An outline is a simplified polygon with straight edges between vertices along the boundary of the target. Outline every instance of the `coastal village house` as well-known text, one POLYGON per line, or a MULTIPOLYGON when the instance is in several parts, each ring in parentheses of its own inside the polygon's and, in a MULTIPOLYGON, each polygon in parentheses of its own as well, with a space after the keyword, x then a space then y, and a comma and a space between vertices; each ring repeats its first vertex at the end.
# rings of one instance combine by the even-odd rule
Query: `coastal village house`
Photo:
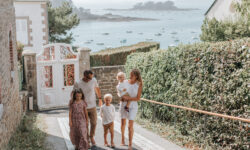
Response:
POLYGON ((7 145, 10 138, 19 124, 22 114, 23 110, 22 101, 19 97, 19 92, 18 69, 17 61, 16 38, 16 30, 15 11, 14 7, 13 0, 1 0, 0 5, 0 63, 0 106, 0 110, 1 114, 0 119, 0 149, 3 149, 7 145))
POLYGON ((48 17, 47 4, 47 0, 15 0, 14 5, 15 9, 16 21, 16 29, 17 41, 23 44, 24 46, 24 50, 29 49, 27 50, 31 50, 34 52, 39 53, 42 49, 43 45, 48 44, 48 17))
POLYGON ((236 15, 236 11, 234 7, 234 5, 236 2, 240 2, 242 0, 215 0, 211 6, 210 7, 205 14, 205 16, 209 18, 209 19, 216 18, 218 20, 232 19, 233 20, 237 17, 236 15))

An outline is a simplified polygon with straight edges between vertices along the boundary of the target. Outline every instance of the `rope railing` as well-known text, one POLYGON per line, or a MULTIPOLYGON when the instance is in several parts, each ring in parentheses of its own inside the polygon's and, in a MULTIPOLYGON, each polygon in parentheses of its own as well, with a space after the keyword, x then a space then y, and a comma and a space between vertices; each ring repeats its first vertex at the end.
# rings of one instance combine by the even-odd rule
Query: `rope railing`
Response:
POLYGON ((182 109, 191 111, 200 113, 208 115, 220 117, 229 119, 234 120, 242 121, 243 122, 250 123, 250 119, 248 119, 237 117, 226 115, 212 112, 201 110, 187 107, 176 105, 164 103, 151 100, 145 99, 146 98, 141 98, 142 101, 144 101, 157 104, 166 106, 171 107, 182 109))

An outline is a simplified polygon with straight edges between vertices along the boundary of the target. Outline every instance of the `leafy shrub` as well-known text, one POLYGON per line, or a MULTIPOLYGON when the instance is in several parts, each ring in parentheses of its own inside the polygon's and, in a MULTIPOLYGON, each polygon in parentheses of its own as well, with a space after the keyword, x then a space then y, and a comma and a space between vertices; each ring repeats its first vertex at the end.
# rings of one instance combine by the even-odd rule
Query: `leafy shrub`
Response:
POLYGON ((159 43, 153 42, 141 42, 134 45, 129 46, 125 46, 117 48, 107 49, 91 54, 90 59, 90 63, 92 67, 97 66, 107 66, 120 65, 124 65, 126 61, 127 56, 132 53, 137 52, 148 52, 152 50, 156 50, 160 47, 159 43))
MULTIPOLYGON (((143 92, 143 97, 161 102, 179 105, 224 114, 245 118, 249 116, 249 85, 250 51, 250 38, 246 38, 238 40, 214 43, 198 43, 191 45, 182 45, 164 50, 155 51, 146 53, 135 53, 128 56, 125 68, 127 73, 134 68, 138 68, 141 72, 144 83, 143 92)), ((241 122, 201 114, 159 105, 151 106, 153 105, 146 102, 140 102, 142 117, 150 118, 155 117, 163 122, 167 124, 175 124, 177 129, 185 136, 191 136, 195 138, 197 143, 204 143, 204 141, 216 149, 247 149, 247 129, 248 124, 241 122)))
POLYGON ((20 124, 15 132, 12 136, 10 140, 8 145, 7 150, 45 150, 49 149, 45 146, 45 143, 46 133, 42 132, 36 125, 35 123, 36 121, 36 113, 31 112, 27 112, 27 113, 24 117, 20 123, 20 124))
POLYGON ((240 3, 236 3, 235 6, 237 16, 238 17, 233 20, 231 20, 228 18, 222 21, 219 21, 214 18, 210 20, 207 18, 205 19, 201 28, 202 32, 200 36, 201 40, 204 41, 208 41, 212 42, 221 41, 246 37, 250 37, 250 4, 249 0, 242 0, 242 2, 240 3))
POLYGON ((22 54, 24 46, 22 43, 18 42, 17 43, 17 57, 19 62, 21 62, 22 56, 22 54))

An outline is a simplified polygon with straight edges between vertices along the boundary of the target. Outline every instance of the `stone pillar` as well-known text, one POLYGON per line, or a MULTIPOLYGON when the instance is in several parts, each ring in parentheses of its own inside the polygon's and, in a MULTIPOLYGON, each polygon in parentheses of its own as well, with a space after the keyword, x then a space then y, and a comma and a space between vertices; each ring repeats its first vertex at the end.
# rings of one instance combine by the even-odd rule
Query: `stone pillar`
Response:
POLYGON ((33 106, 34 110, 38 110, 37 99, 37 77, 36 60, 36 53, 31 50, 24 50, 22 54, 24 57, 24 63, 25 81, 25 86, 28 92, 28 97, 33 97, 33 106))
POLYGON ((83 72, 86 70, 90 69, 90 51, 92 51, 88 48, 78 48, 79 58, 79 78, 82 79, 83 77, 83 72))

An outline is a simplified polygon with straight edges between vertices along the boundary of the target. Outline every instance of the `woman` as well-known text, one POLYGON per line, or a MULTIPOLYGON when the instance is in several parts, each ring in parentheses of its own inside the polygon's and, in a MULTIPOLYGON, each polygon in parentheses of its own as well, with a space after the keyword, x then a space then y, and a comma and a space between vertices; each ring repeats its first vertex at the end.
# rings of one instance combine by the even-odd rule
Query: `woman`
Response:
MULTIPOLYGON (((134 130, 133 128, 134 120, 136 116, 138 109, 138 103, 137 103, 140 99, 142 91, 142 81, 141 76, 139 70, 135 69, 133 69, 130 74, 130 78, 128 82, 128 95, 130 96, 122 96, 122 100, 125 101, 131 101, 129 109, 127 116, 128 121, 129 120, 128 124, 129 136, 129 150, 132 150, 132 142, 134 130)), ((126 119, 127 118, 123 117, 121 119, 121 123, 122 141, 121 145, 125 145, 125 139, 124 135, 126 123, 126 119)), ((124 107, 121 107, 121 113, 125 113, 127 111, 122 109, 124 109, 124 107)), ((123 116, 125 115, 120 115, 123 116)))

